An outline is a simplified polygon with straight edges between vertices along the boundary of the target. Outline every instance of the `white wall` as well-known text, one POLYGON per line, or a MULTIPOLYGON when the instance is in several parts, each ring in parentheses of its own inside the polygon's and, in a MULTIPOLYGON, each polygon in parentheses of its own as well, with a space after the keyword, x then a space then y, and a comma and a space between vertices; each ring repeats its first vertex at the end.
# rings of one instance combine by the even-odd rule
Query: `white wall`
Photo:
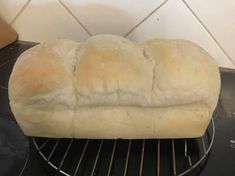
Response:
POLYGON ((0 16, 13 26, 12 27, 19 33, 19 40, 38 42, 51 39, 60 38, 67 38, 79 41, 83 41, 91 35, 103 33, 110 33, 124 36, 135 41, 141 41, 155 37, 174 38, 184 38, 195 42, 200 45, 210 53, 222 67, 235 68, 235 0, 139 0, 0 0, 0 16))

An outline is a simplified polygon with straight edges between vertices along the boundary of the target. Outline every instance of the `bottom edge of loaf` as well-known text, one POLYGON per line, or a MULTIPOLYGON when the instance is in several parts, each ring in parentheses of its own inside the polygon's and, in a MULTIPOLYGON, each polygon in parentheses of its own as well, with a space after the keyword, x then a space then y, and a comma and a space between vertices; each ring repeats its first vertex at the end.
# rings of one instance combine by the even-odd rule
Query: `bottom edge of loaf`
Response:
POLYGON ((201 137, 205 132, 211 119, 211 114, 207 107, 200 103, 194 103, 192 104, 172 107, 156 108, 146 108, 128 107, 124 108, 116 107, 99 107, 90 109, 88 108, 81 108, 76 110, 66 109, 61 109, 53 112, 34 108, 27 108, 27 110, 21 111, 23 105, 19 104, 13 104, 12 106, 17 121, 26 136, 48 137, 53 138, 78 138, 101 139, 145 139, 190 138, 201 137))

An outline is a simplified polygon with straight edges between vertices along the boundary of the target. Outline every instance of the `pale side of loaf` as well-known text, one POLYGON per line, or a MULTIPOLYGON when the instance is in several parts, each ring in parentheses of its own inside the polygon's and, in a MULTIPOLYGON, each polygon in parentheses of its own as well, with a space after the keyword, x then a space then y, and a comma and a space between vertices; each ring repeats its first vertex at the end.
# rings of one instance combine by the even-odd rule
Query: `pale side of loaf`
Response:
POLYGON ((9 82, 9 98, 12 111, 17 121, 26 135, 48 137, 89 138, 127 138, 131 139, 142 138, 181 138, 198 137, 203 135, 208 125, 217 104, 220 88, 220 78, 218 66, 208 53, 198 46, 191 42, 183 40, 156 39, 136 44, 124 38, 112 35, 98 35, 90 38, 85 43, 79 43, 68 40, 59 40, 42 43, 26 51, 18 58, 12 72, 9 82))

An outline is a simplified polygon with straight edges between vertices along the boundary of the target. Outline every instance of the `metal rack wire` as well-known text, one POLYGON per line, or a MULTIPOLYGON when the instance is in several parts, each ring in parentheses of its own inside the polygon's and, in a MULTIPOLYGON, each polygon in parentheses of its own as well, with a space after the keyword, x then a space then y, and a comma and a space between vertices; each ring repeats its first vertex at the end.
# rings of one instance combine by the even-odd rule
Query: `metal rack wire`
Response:
POLYGON ((57 174, 66 176, 89 175, 93 176, 96 175, 121 175, 125 176, 130 175, 155 175, 159 176, 164 175, 182 176, 188 174, 196 168, 201 168, 205 162, 213 143, 215 134, 215 128, 213 118, 204 136, 200 138, 188 139, 172 139, 168 140, 164 139, 149 140, 151 139, 135 140, 106 140, 72 139, 57 139, 37 138, 33 138, 33 142, 37 150, 43 159, 57 174))

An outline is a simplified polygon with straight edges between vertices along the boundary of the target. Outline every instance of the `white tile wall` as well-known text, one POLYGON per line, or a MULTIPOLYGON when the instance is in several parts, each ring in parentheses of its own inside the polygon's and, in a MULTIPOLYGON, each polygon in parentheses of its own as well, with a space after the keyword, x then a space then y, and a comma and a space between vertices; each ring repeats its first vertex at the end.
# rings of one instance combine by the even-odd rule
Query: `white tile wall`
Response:
POLYGON ((29 0, 0 0, 0 17, 2 18, 9 23, 11 23, 13 20, 21 10, 28 1, 29 0))
POLYGON ((216 0, 208 0, 206 1, 200 0, 131 0, 58 0, 0 0, 0 16, 13 26, 18 33, 20 40, 38 42, 51 39, 60 38, 67 38, 79 41, 82 41, 91 35, 102 33, 111 33, 124 36, 128 33, 127 37, 136 41, 142 41, 153 37, 170 38, 181 38, 191 40, 202 46, 215 58, 219 65, 224 67, 235 68, 235 0, 229 0, 222 1, 216 0))
POLYGON ((165 0, 61 0, 71 11, 86 27, 89 31, 89 32, 93 34, 108 33, 120 35, 124 35, 126 33, 152 11, 160 5, 165 0))
POLYGON ((19 39, 22 40, 39 42, 44 40, 48 40, 56 38, 66 38, 76 40, 84 40, 89 36, 86 32, 77 22, 58 1, 44 0, 43 1, 39 0, 32 0, 25 9, 22 13, 12 25, 15 30, 19 33, 19 39))
POLYGON ((206 2, 203 0, 186 0, 187 3, 206 27, 209 31, 214 37, 225 51, 231 58, 234 62, 235 64, 235 41, 234 43, 235 37, 235 0, 206 0, 206 2))
POLYGON ((167 4, 166 4, 152 15, 131 33, 127 37, 133 40, 138 41, 142 41, 146 39, 157 38, 182 38, 193 41, 201 46, 211 54, 221 66, 226 67, 232 67, 233 65, 222 51, 217 45, 207 32, 187 8, 181 1, 173 0, 169 0, 167 4))

